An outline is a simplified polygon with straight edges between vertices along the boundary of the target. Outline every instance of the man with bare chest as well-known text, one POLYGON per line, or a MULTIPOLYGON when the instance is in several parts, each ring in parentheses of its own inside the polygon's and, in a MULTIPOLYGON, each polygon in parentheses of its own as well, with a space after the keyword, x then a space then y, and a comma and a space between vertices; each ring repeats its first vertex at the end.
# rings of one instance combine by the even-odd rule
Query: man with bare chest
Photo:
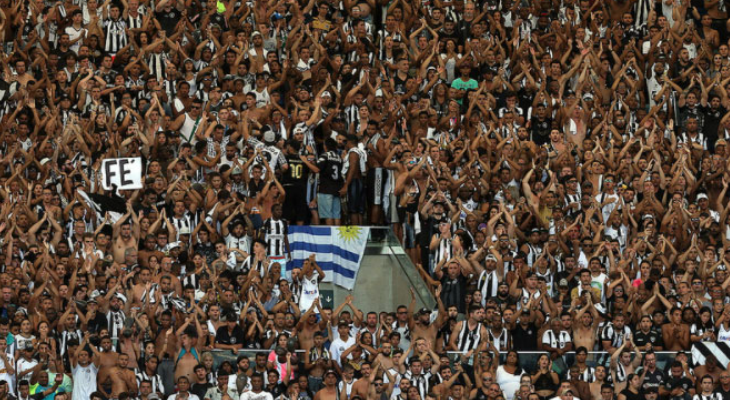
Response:
POLYGON ((368 395, 368 391, 370 384, 371 364, 368 362, 364 362, 361 366, 360 370, 362 377, 355 381, 352 386, 351 397, 355 397, 356 396, 362 399, 366 399, 368 395))
POLYGON ((193 338, 189 333, 185 332, 180 337, 180 348, 175 359, 176 360, 175 377, 176 379, 182 376, 186 376, 189 380, 194 377, 194 367, 200 363, 199 351, 193 345, 193 338))
POLYGON ((315 395, 313 400, 337 400, 338 396, 338 391, 336 387, 337 380, 337 376, 334 370, 329 370, 325 373, 324 380, 324 387, 318 391, 315 395))
POLYGON ((136 393, 138 389, 135 375, 132 370, 127 368, 129 360, 127 354, 122 354, 117 357, 117 363, 114 367, 100 369, 97 379, 100 390, 107 394, 110 394, 109 398, 118 398, 121 393, 129 392, 136 393), (109 393, 108 388, 112 388, 109 393))
POLYGON ((317 297, 312 305, 300 319, 300 320, 296 327, 298 334, 297 336, 299 341, 300 348, 306 352, 314 345, 314 337, 315 333, 326 329, 326 323, 323 327, 323 323, 317 321, 317 316, 315 312, 318 310, 319 304, 319 297, 317 297))
POLYGON ((123 381, 115 371, 119 361, 119 354, 114 351, 113 352, 111 338, 107 336, 102 338, 100 343, 102 350, 99 356, 99 364, 100 362, 99 372, 97 379, 98 390, 110 396, 123 391, 125 386, 123 381))
POLYGON ((131 208, 131 203, 127 203, 127 213, 113 225, 113 235, 114 239, 113 248, 114 261, 123 264, 125 261, 125 251, 130 248, 137 250, 139 238, 139 222, 137 216, 131 208))
POLYGON ((312 391, 316 391, 321 387, 323 380, 323 375, 325 371, 334 368, 334 363, 330 356, 329 352, 324 346, 325 339, 321 331, 314 334, 314 345, 307 350, 304 362, 304 366, 305 370, 308 375, 308 385, 312 391))
POLYGON ((436 342, 436 337, 438 332, 442 327, 447 318, 447 313, 440 296, 441 290, 441 286, 437 286, 435 293, 435 297, 438 305, 438 315, 435 321, 431 322, 431 311, 425 308, 421 309, 413 318, 412 338, 423 338, 433 346, 436 342))

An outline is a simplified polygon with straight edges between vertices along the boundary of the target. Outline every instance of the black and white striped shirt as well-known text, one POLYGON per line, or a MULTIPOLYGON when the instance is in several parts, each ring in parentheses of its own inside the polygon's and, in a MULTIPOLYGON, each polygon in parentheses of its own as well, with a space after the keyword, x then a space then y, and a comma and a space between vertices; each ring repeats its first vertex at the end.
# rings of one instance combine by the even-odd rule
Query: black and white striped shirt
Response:
POLYGON ((125 21, 129 29, 139 29, 142 27, 143 19, 143 14, 139 13, 137 13, 139 14, 135 17, 131 15, 128 15, 125 21))
POLYGON ((104 21, 105 41, 105 51, 111 54, 115 54, 127 44, 128 40, 125 30, 127 26, 126 22, 120 19, 116 20, 108 19, 104 21))
POLYGON ((143 370, 137 370, 135 374, 138 386, 142 383, 141 382, 146 380, 151 382, 152 389, 154 392, 165 393, 163 383, 161 378, 159 374, 149 375, 143 370))
POLYGON ((492 342, 497 350, 501 352, 508 350, 509 340, 510 334, 508 330, 503 327, 498 337, 493 333, 491 327, 487 332, 492 342))
POLYGON ((265 240, 267 244, 267 255, 270 257, 275 257, 284 256, 286 253, 286 244, 285 239, 288 232, 288 224, 284 219, 276 220, 270 218, 263 222, 262 228, 265 235, 265 240))
POLYGON ((716 392, 709 395, 699 394, 694 395, 694 396, 692 400, 724 400, 722 394, 718 392, 716 392))
POLYGON ((620 347, 623 343, 626 336, 631 333, 630 327, 625 326, 621 329, 616 328, 612 323, 608 323, 603 329, 601 333, 601 341, 610 341, 612 347, 616 348, 620 347))
POLYGON ((429 390, 429 379, 422 373, 418 375, 414 375, 411 371, 406 371, 403 377, 409 380, 412 386, 417 388, 422 399, 425 399, 427 394, 429 390))
POLYGON ((194 230, 194 226, 192 221, 187 212, 181 218, 175 217, 177 216, 172 216, 170 223, 174 226, 177 233, 177 238, 179 241, 180 230, 184 228, 189 230, 190 234, 194 230))
POLYGON ((452 240, 449 238, 443 238, 439 241, 438 246, 434 251, 434 256, 433 261, 434 265, 436 265, 443 260, 447 261, 452 258, 452 240))
POLYGON ((108 322, 109 335, 112 340, 119 338, 124 327, 125 315, 123 311, 115 311, 109 310, 106 315, 108 322))
POLYGON ((496 270, 490 272, 485 270, 480 274, 477 285, 477 289, 482 293, 482 304, 484 305, 487 299, 497 296, 499 283, 498 275, 496 270))
MULTIPOLYGON (((166 53, 162 52, 163 53, 152 53, 148 56, 147 61, 147 66, 150 70, 150 74, 154 76, 158 80, 165 79, 166 75, 166 64, 168 57, 166 53)), ((168 90, 168 96, 170 96, 171 91, 168 90)), ((174 97, 174 90, 172 90, 173 95, 174 97)))
POLYGON ((572 341, 570 334, 566 331, 561 331, 556 333, 552 330, 548 330, 543 333, 542 343, 547 345, 552 348, 558 349, 562 349, 566 347, 568 343, 572 341))
POLYGON ((251 255, 245 259, 241 267, 242 271, 246 274, 248 274, 252 268, 259 272, 259 273, 262 278, 269 272, 262 261, 257 261, 254 259, 255 255, 251 255))
POLYGON ((83 342, 82 341, 83 335, 80 329, 69 331, 64 330, 60 336, 60 354, 62 357, 66 353, 69 340, 75 340, 79 343, 83 342))
POLYGON ((530 267, 532 267, 534 262, 538 259, 542 252, 542 248, 536 245, 530 244, 532 243, 527 243, 527 245, 529 249, 529 251, 526 258, 527 258, 527 262, 530 267))
POLYGON ((595 375, 595 368, 588 366, 587 365, 585 370, 581 372, 578 378, 580 380, 588 383, 592 383, 596 380, 595 375))
POLYGON ((468 321, 463 321, 462 328, 458 335, 457 340, 457 346, 458 350, 462 352, 466 352, 477 349, 481 340, 481 332, 482 324, 478 322, 474 329, 469 329, 468 321))

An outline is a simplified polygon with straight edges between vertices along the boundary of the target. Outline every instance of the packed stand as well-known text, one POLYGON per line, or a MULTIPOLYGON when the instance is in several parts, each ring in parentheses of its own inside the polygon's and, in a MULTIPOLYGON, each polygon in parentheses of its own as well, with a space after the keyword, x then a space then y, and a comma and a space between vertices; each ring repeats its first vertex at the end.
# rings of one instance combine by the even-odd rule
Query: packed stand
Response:
POLYGON ((730 372, 725 370, 730 332, 728 189, 730 58, 728 0, 504 0, 464 1, 289 0, 217 1, 179 0, 0 0, 1 66, 0 211, 3 266, 0 275, 0 400, 657 400, 730 400, 730 372), (391 227, 437 301, 437 308, 417 310, 416 299, 394 310, 359 310, 352 296, 333 308, 321 305, 319 284, 327 275, 312 257, 293 269, 287 229, 300 224, 391 227), (104 190, 101 182, 103 159, 140 158, 144 164, 142 190, 104 190), (119 218, 104 210, 103 199, 123 204, 119 218), (689 351, 702 345, 705 352, 700 364, 689 351), (657 366, 659 351, 675 351, 657 366))

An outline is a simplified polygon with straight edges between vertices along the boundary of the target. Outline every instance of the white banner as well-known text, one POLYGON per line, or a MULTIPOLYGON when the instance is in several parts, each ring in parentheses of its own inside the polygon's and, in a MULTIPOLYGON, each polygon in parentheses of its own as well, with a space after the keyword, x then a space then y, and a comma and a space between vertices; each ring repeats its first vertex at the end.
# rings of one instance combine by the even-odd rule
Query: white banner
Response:
POLYGON ((103 190, 113 190, 113 185, 117 186, 117 190, 129 190, 142 189, 142 162, 141 158, 116 158, 112 159, 106 159, 102 161, 101 170, 102 184, 103 190))

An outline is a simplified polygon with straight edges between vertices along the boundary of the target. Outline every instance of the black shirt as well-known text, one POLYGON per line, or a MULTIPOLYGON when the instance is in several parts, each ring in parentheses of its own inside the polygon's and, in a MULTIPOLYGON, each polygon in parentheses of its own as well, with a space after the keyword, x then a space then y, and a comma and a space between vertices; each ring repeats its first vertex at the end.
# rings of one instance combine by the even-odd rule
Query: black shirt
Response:
POLYGON ((684 391, 684 395, 671 397, 673 399, 691 399, 691 394, 690 396, 689 391, 693 386, 691 380, 685 377, 681 377, 679 378, 671 378, 667 380, 664 384, 665 389, 670 392, 677 388, 682 388, 684 391))
POLYGON ((229 334, 227 324, 222 326, 217 330, 216 335, 216 343, 224 344, 228 345, 245 344, 245 340, 244 333, 240 326, 236 325, 232 333, 229 334))
POLYGON ((489 398, 486 393, 483 392, 482 389, 478 389, 474 400, 488 400, 489 398))
POLYGON ((445 273, 441 279, 442 289, 441 298, 445 308, 447 309, 451 306, 456 306, 459 313, 466 314, 466 305, 465 301, 467 281, 463 275, 459 274, 455 279, 452 279, 445 273))
MULTIPOLYGON (((642 387, 643 389, 652 388, 652 387, 658 389, 664 379, 664 375, 663 372, 656 368, 654 372, 647 371, 644 380, 642 387)), ((643 372, 643 367, 639 367, 636 372, 637 375, 641 375, 643 372)))
MULTIPOLYGON (((329 151, 319 156, 317 163, 317 165, 320 170, 320 186, 319 191, 320 193, 338 196, 340 190, 344 184, 344 180, 342 176, 342 161, 335 151, 329 151)), ((351 166, 352 168, 356 168, 358 166, 351 166)))
POLYGON ((158 12, 155 12, 155 16, 161 25, 162 29, 166 31, 167 35, 172 35, 175 27, 179 21, 182 15, 177 9, 173 7, 168 11, 162 10, 158 12))
POLYGON ((624 394, 627 400, 642 400, 645 398, 640 394, 635 394, 628 389, 624 389, 620 394, 624 394))
POLYGON ((206 393, 208 389, 214 387, 214 385, 208 382, 202 384, 198 383, 193 383, 191 386, 190 392, 196 395, 200 399, 204 399, 206 393))
POLYGON ((537 350, 538 330, 537 326, 533 323, 529 323, 526 328, 523 328, 521 324, 517 324, 511 332, 513 343, 513 349, 519 351, 533 351, 537 350))
POLYGON ((552 119, 546 116, 545 120, 540 120, 537 116, 532 116, 530 124, 531 138, 533 142, 540 146, 549 142, 549 135, 552 129, 552 119))
POLYGON ((662 335, 652 328, 648 333, 645 333, 640 330, 634 333, 634 343, 638 346, 642 348, 647 344, 651 343, 652 347, 662 346, 662 335))
POLYGON ((720 105, 718 109, 714 109, 710 107, 703 107, 703 111, 705 115, 704 125, 702 131, 707 139, 708 150, 713 152, 715 144, 718 138, 718 132, 720 125, 720 121, 727 112, 727 109, 720 105))
POLYGON ((283 174, 282 183, 285 186, 291 185, 292 186, 306 186, 308 179, 309 169, 305 163, 301 159, 299 155, 289 155, 285 157, 289 166, 288 170, 283 174))
POLYGON ((101 312, 97 312, 95 318, 88 320, 88 331, 91 333, 99 333, 101 329, 108 328, 108 321, 105 315, 101 312))
POLYGON ((275 399, 281 395, 286 393, 286 385, 285 387, 282 383, 278 383, 274 385, 272 386, 274 387, 267 387, 266 386, 265 391, 271 393, 273 398, 275 398, 275 399))
POLYGON ((727 391, 723 390, 722 386, 719 386, 715 391, 715 393, 719 393, 722 397, 724 399, 730 399, 730 390, 727 391))

